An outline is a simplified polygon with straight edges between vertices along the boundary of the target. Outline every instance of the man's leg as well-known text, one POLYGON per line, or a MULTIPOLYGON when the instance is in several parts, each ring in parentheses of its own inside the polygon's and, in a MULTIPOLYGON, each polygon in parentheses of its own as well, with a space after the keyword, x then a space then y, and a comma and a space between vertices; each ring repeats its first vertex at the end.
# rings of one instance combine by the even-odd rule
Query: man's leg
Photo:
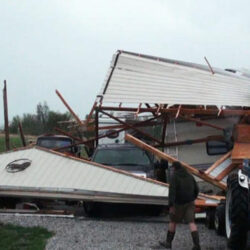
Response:
POLYGON ((192 223, 189 223, 189 227, 191 232, 192 237, 194 246, 192 250, 198 250, 202 249, 200 247, 199 236, 196 224, 194 222, 190 222, 192 223))
POLYGON ((174 238, 176 226, 176 223, 174 222, 170 222, 168 226, 168 230, 166 239, 165 241, 161 241, 159 242, 160 244, 161 245, 168 249, 171 249, 172 247, 172 242, 174 238))
POLYGON ((175 222, 171 222, 171 220, 168 226, 168 231, 175 233, 176 229, 176 223, 175 222))

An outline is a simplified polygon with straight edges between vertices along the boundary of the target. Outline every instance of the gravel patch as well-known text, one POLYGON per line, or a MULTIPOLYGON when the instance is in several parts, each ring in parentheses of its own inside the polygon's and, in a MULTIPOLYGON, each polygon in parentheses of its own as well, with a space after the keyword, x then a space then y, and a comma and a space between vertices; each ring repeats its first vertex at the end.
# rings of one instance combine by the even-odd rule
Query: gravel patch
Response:
MULTIPOLYGON (((158 241, 166 238, 167 225, 163 217, 162 221, 159 217, 144 218, 142 217, 134 220, 131 218, 127 220, 121 219, 101 219, 75 218, 73 219, 65 218, 42 217, 6 215, 0 215, 0 223, 11 223, 27 227, 36 226, 41 226, 46 228, 50 231, 55 232, 55 236, 48 241, 46 249, 48 250, 89 249, 94 249, 98 250, 105 249, 151 249, 155 249, 158 245, 158 241)), ((222 250, 226 249, 226 241, 224 237, 217 236, 213 230, 208 230, 203 224, 199 222, 198 227, 200 235, 202 249, 211 250, 222 250)), ((187 225, 178 225, 175 239, 174 240, 172 249, 185 250, 192 249, 192 241, 187 225)), ((160 247, 156 249, 161 249, 160 247)))

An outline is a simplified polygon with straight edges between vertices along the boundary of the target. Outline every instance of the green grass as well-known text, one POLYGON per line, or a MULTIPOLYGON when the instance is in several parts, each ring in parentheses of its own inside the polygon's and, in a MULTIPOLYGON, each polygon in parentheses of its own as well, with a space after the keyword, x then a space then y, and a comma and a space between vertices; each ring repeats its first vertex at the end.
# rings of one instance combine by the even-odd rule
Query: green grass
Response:
POLYGON ((12 225, 11 224, 3 225, 0 224, 0 250, 41 250, 45 249, 46 244, 47 240, 48 239, 54 235, 50 232, 45 229, 46 228, 36 227, 26 228, 24 227, 12 225))
MULTIPOLYGON (((20 137, 18 136, 10 136, 10 143, 11 149, 15 148, 22 147, 22 143, 20 137)), ((4 136, 0 136, 0 152, 4 152, 5 150, 5 138, 4 136)))

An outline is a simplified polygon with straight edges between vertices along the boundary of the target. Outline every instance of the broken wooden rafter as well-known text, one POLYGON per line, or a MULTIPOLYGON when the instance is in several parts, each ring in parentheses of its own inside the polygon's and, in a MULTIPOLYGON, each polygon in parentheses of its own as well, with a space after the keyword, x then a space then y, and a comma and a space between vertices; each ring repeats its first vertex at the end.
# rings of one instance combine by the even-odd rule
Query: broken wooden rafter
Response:
POLYGON ((72 115, 81 127, 83 125, 83 123, 80 119, 75 113, 69 105, 65 100, 58 90, 55 91, 58 96, 61 100, 68 110, 72 115))
POLYGON ((20 135, 23 147, 27 146, 26 145, 26 143, 23 131, 21 122, 19 120, 18 124, 20 135))
POLYGON ((224 190, 226 189, 226 184, 221 182, 219 182, 210 176, 205 174, 206 173, 201 172, 195 168, 190 165, 175 158, 155 148, 136 138, 131 135, 127 134, 126 133, 125 138, 126 140, 143 149, 144 150, 145 150, 152 153, 158 157, 162 159, 164 159, 170 162, 171 163, 175 161, 179 161, 183 166, 185 168, 191 173, 200 178, 224 190))

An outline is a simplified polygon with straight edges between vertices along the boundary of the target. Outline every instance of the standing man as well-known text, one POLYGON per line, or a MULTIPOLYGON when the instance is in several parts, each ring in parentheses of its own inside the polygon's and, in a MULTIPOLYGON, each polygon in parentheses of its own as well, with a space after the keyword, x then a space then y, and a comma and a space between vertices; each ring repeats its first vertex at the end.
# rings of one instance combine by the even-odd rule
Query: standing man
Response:
POLYGON ((175 234, 176 228, 176 224, 184 222, 189 224, 189 226, 191 233, 194 245, 192 249, 195 250, 200 250, 199 237, 196 224, 194 222, 194 214, 195 206, 194 202, 198 195, 199 191, 197 184, 193 176, 187 172, 187 170, 180 164, 182 163, 175 161, 177 162, 173 162, 172 166, 174 169, 172 176, 170 177, 169 198, 169 208, 170 222, 168 228, 167 236, 166 241, 160 243, 163 247, 171 249, 173 239, 175 234))

